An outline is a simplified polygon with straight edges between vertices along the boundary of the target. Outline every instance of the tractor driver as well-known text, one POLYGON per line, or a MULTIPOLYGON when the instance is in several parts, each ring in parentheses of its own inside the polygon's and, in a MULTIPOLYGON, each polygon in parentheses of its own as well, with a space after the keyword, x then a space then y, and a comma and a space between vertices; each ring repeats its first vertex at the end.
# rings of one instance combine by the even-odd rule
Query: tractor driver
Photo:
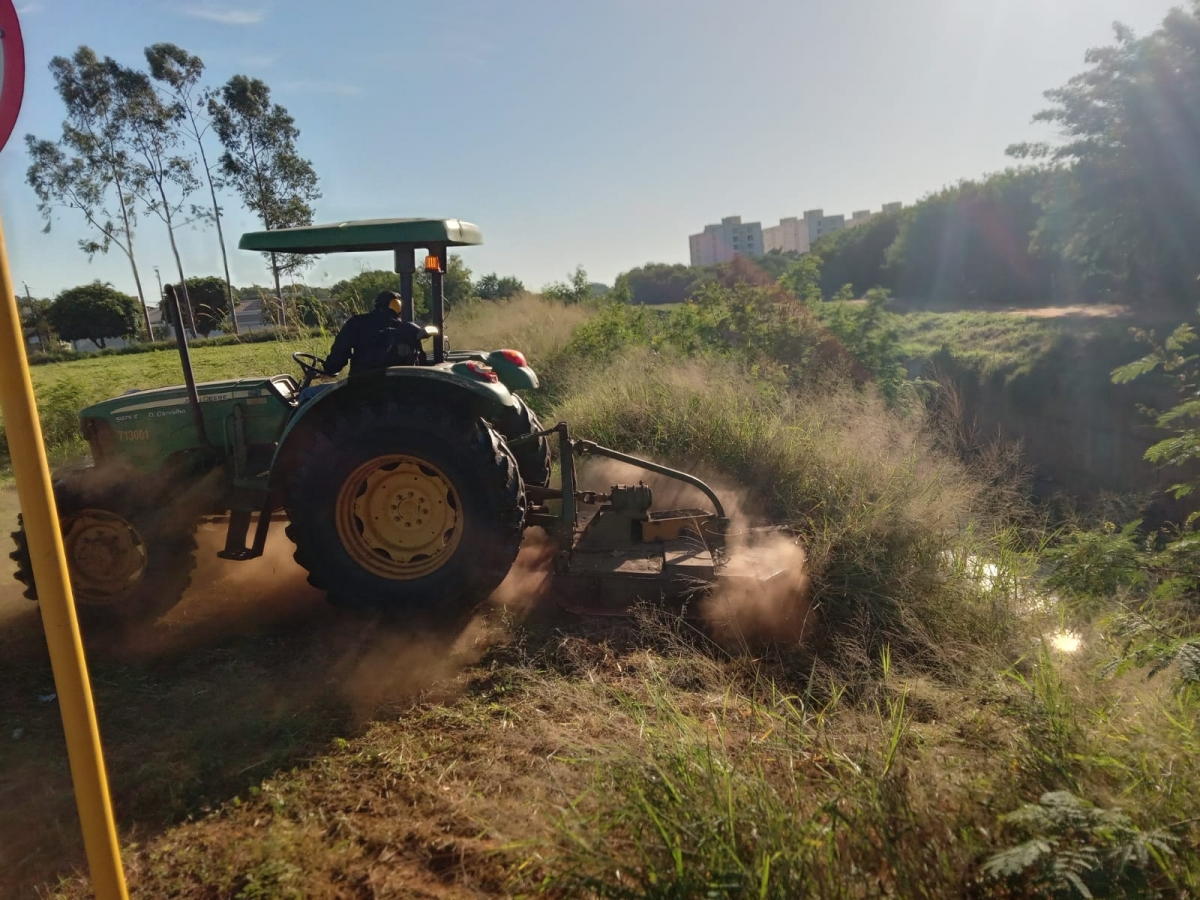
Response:
MULTIPOLYGON (((425 331, 417 324, 401 320, 402 298, 397 292, 384 291, 377 296, 373 310, 369 313, 354 315, 342 326, 333 343, 325 363, 325 375, 336 377, 349 362, 351 377, 397 365, 408 365, 419 361, 421 356, 420 341, 425 331)), ((303 404, 334 384, 314 384, 300 392, 299 402, 303 404)))
POLYGON ((408 364, 419 347, 419 328, 413 324, 402 321, 400 317, 402 298, 397 292, 383 291, 376 297, 374 311, 353 316, 344 324, 335 339, 325 363, 326 375, 338 375, 349 361, 351 377, 390 366, 408 364))

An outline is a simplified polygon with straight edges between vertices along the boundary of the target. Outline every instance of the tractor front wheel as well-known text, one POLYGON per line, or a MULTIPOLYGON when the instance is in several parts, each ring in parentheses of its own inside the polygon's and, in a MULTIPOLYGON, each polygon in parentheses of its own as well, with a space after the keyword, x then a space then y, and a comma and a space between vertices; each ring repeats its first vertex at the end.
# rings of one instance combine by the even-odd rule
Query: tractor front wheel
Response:
MULTIPOLYGON (((195 562, 194 520, 156 502, 135 481, 87 466, 55 476, 54 489, 61 533, 77 611, 82 622, 93 627, 143 621, 159 616, 179 601, 190 581, 195 562)), ((26 585, 25 597, 38 599, 23 521, 18 517, 18 530, 12 535, 16 548, 9 556, 17 563, 15 579, 26 585)))
POLYGON ((333 602, 415 614, 454 622, 503 581, 519 549, 525 512, 524 490, 515 459, 497 433, 483 420, 463 413, 417 402, 348 409, 315 433, 298 465, 289 473, 286 500, 296 561, 309 572, 309 582, 328 591, 333 602))

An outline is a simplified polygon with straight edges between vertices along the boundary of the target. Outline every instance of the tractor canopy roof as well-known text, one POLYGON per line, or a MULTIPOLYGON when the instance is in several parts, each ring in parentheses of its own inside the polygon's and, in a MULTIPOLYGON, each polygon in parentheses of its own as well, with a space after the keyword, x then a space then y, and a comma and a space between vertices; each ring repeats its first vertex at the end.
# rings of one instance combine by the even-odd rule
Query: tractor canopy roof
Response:
POLYGON ((239 242, 239 249, 256 251, 307 254, 319 254, 337 252, 394 250, 408 247, 429 249, 456 246, 478 245, 482 243, 482 232, 476 225, 456 219, 392 218, 388 219, 354 220, 322 225, 315 225, 244 233, 239 242))

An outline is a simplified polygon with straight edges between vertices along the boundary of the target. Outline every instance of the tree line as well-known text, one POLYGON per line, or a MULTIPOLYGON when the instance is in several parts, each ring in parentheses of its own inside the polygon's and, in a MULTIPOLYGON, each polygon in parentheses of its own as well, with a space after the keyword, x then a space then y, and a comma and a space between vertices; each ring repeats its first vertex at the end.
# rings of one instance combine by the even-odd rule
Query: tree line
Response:
MULTIPOLYGON (((145 69, 130 67, 81 45, 71 57, 55 57, 48 66, 66 113, 59 138, 52 140, 28 134, 25 141, 31 160, 26 180, 36 193, 47 232, 61 209, 81 216, 89 232, 78 244, 90 258, 117 248, 130 265, 145 333, 153 332, 135 239, 141 219, 156 221, 166 231, 191 331, 197 331, 189 287, 176 240, 180 227, 213 224, 224 267, 224 308, 232 309, 234 297, 222 227, 221 195, 232 192, 266 229, 312 224, 314 201, 320 197, 317 173, 296 147, 300 132, 288 111, 271 99, 269 87, 259 79, 237 74, 219 88, 203 84, 204 61, 172 43, 159 43, 144 49, 145 69)), ((286 316, 281 277, 305 268, 309 258, 287 254, 266 254, 281 315, 286 316)), ((75 288, 71 297, 99 299, 98 287, 92 285, 75 288)), ((122 336, 114 319, 101 329, 111 337, 122 336)), ((104 303, 117 303, 110 294, 104 303)))
MULTIPOLYGON (((1187 8, 1170 11, 1156 31, 1141 37, 1117 24, 1113 44, 1087 52, 1085 70, 1046 95, 1048 106, 1034 118, 1057 129, 1055 140, 1009 146, 1013 167, 980 179, 963 181, 928 195, 914 206, 820 238, 810 252, 820 263, 820 287, 828 299, 848 286, 856 297, 877 286, 924 304, 986 307, 1111 302, 1142 306, 1181 306, 1193 310, 1200 302, 1200 187, 1200 2, 1193 0, 1187 8)), ((722 267, 696 268, 653 264, 629 271, 617 280, 633 303, 677 303, 718 278, 722 267)), ((794 258, 773 252, 753 262, 777 279, 794 258)))
MULTIPOLYGON (((255 285, 237 288, 218 276, 188 276, 179 298, 185 329, 200 337, 235 330, 230 298, 236 303, 257 300, 261 302, 261 325, 271 327, 291 325, 313 328, 336 328, 351 315, 369 310, 380 291, 399 291, 399 275, 388 270, 367 270, 327 288, 295 283, 280 289, 290 311, 286 323, 272 288, 255 285)), ((33 298, 27 291, 21 302, 27 339, 36 339, 40 349, 52 349, 57 341, 90 341, 103 350, 110 339, 161 339, 169 336, 168 326, 175 325, 172 309, 164 304, 159 324, 156 328, 137 298, 98 280, 61 291, 54 299, 33 298)), ((509 300, 526 290, 519 278, 491 273, 476 278, 459 256, 451 255, 443 281, 447 310, 462 309, 476 302, 509 300)), ((417 315, 428 314, 431 286, 428 274, 419 270, 413 278, 417 315)))

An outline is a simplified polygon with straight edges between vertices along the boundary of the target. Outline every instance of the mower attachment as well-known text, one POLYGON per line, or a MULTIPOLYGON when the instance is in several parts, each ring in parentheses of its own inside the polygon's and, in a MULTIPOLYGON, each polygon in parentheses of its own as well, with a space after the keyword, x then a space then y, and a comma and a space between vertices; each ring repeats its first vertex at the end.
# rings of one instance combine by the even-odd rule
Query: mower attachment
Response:
POLYGON ((730 540, 744 535, 732 526, 714 489, 695 476, 583 440, 571 439, 566 422, 554 428, 518 441, 558 434, 561 489, 526 486, 531 506, 525 522, 543 527, 558 545, 555 567, 555 594, 560 605, 573 612, 590 615, 628 615, 638 602, 672 604, 682 611, 695 610, 694 602, 725 583, 740 590, 755 591, 794 576, 786 567, 757 556, 752 549, 730 548, 730 540), (612 485, 607 493, 578 490, 575 458, 589 455, 606 457, 693 486, 712 500, 713 510, 697 508, 654 510, 652 488, 645 483, 612 485))

